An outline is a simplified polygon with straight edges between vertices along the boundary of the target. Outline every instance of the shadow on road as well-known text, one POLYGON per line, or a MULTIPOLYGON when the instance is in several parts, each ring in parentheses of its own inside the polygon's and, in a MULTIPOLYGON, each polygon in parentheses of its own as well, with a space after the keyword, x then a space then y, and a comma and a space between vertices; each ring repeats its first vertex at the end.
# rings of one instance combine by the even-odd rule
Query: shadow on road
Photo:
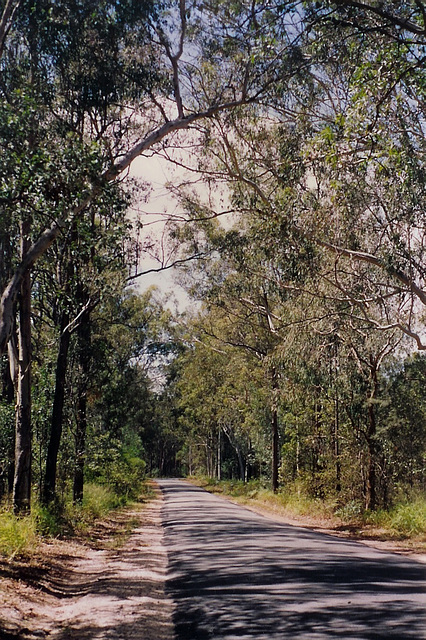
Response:
POLYGON ((168 590, 176 605, 175 621, 177 640, 203 640, 208 638, 273 639, 299 638, 310 639, 340 638, 351 639, 426 638, 426 619, 425 566, 396 555, 383 553, 365 546, 301 528, 279 524, 221 499, 191 485, 173 480, 160 483, 166 499, 163 514, 170 557, 168 590))

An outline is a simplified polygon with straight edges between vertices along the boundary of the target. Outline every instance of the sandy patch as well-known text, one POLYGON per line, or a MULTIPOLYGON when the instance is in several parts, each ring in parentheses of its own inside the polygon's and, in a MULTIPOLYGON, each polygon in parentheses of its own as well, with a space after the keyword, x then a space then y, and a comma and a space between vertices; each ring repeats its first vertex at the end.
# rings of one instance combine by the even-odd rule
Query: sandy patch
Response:
POLYGON ((82 542, 57 540, 43 544, 39 555, 28 564, 11 563, 0 566, 0 640, 29 640, 44 638, 51 640, 126 640, 131 638, 141 640, 173 640, 173 603, 164 592, 167 567, 167 555, 163 541, 163 531, 161 525, 161 496, 158 491, 156 498, 140 511, 129 511, 119 514, 104 527, 103 536, 89 546, 82 542), (126 541, 117 548, 117 530, 131 519, 138 524, 126 536, 126 541))

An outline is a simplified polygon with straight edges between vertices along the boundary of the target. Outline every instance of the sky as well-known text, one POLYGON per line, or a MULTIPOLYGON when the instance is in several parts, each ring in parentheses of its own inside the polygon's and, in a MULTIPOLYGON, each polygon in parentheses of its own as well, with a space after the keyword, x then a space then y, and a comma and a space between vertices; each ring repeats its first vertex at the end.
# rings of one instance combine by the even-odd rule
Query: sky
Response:
MULTIPOLYGON (((153 154, 149 156, 141 156, 134 161, 129 176, 141 179, 149 183, 151 187, 148 201, 136 203, 132 213, 138 213, 144 225, 144 231, 155 237, 160 245, 164 232, 166 215, 179 213, 179 206, 166 187, 165 184, 173 179, 175 171, 165 159, 158 155, 153 154)), ((135 282, 137 289, 142 292, 152 285, 157 286, 161 292, 171 296, 170 306, 175 306, 174 299, 176 300, 177 308, 181 311, 186 308, 190 301, 184 289, 177 284, 174 278, 176 270, 172 268, 164 271, 140 276, 135 282)), ((159 264, 155 259, 144 253, 140 262, 139 271, 147 271, 158 268, 159 264)))

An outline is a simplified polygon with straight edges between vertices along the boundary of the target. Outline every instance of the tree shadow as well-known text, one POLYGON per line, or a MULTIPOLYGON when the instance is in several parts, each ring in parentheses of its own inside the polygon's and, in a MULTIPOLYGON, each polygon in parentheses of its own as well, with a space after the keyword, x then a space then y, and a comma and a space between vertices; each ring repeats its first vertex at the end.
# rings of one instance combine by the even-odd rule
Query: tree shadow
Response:
POLYGON ((70 567, 69 557, 65 555, 66 564, 60 572, 61 556, 49 559, 48 568, 38 568, 32 576, 30 566, 24 581, 24 590, 30 585, 28 604, 25 609, 19 625, 0 620, 0 639, 33 640, 44 638, 51 640, 93 640, 100 638, 143 640, 173 640, 172 604, 164 591, 166 564, 165 553, 161 543, 162 531, 158 524, 159 506, 149 507, 151 515, 145 510, 139 527, 133 530, 124 546, 113 549, 91 549, 76 556, 74 564, 70 567), (57 571, 49 572, 54 566, 57 571))
POLYGON ((170 551, 168 590, 176 605, 174 618, 177 640, 203 640, 209 638, 273 639, 295 638, 314 639, 339 638, 359 640, 426 637, 425 592, 426 566, 403 557, 378 551, 360 544, 297 527, 279 524, 211 495, 196 487, 175 481, 161 483, 166 499, 163 513, 166 529, 166 542, 170 551))

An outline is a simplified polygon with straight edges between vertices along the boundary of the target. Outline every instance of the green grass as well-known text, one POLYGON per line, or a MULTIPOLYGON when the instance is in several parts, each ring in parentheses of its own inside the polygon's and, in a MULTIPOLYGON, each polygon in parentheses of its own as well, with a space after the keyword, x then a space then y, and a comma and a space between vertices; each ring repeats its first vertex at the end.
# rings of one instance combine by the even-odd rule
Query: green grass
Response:
MULTIPOLYGON (((84 496, 82 504, 73 504, 71 499, 62 502, 58 501, 47 507, 34 503, 31 515, 25 516, 15 516, 11 510, 5 507, 0 512, 0 556, 10 559, 16 556, 29 556, 35 551, 42 537, 70 537, 74 535, 85 535, 96 522, 107 517, 110 512, 129 503, 127 499, 117 495, 109 486, 86 483, 84 489, 84 496)), ((143 502, 153 497, 153 490, 148 484, 144 483, 139 500, 143 502)))
POLYGON ((37 520, 33 515, 16 517, 11 511, 4 510, 0 512, 0 555, 10 559, 17 555, 28 554, 35 549, 38 541, 37 526, 37 520))
POLYGON ((367 521, 372 524, 383 528, 387 530, 395 536, 404 538, 421 537, 426 537, 426 498, 418 497, 410 501, 407 501, 396 505, 389 510, 380 510, 366 515, 367 521))
POLYGON ((35 505, 33 512, 37 522, 37 530, 42 535, 55 537, 82 534, 97 520, 106 517, 109 512, 121 506, 125 503, 112 489, 104 485, 99 485, 92 483, 86 483, 84 489, 84 495, 82 504, 73 504, 71 497, 64 501, 58 501, 48 506, 35 505))

